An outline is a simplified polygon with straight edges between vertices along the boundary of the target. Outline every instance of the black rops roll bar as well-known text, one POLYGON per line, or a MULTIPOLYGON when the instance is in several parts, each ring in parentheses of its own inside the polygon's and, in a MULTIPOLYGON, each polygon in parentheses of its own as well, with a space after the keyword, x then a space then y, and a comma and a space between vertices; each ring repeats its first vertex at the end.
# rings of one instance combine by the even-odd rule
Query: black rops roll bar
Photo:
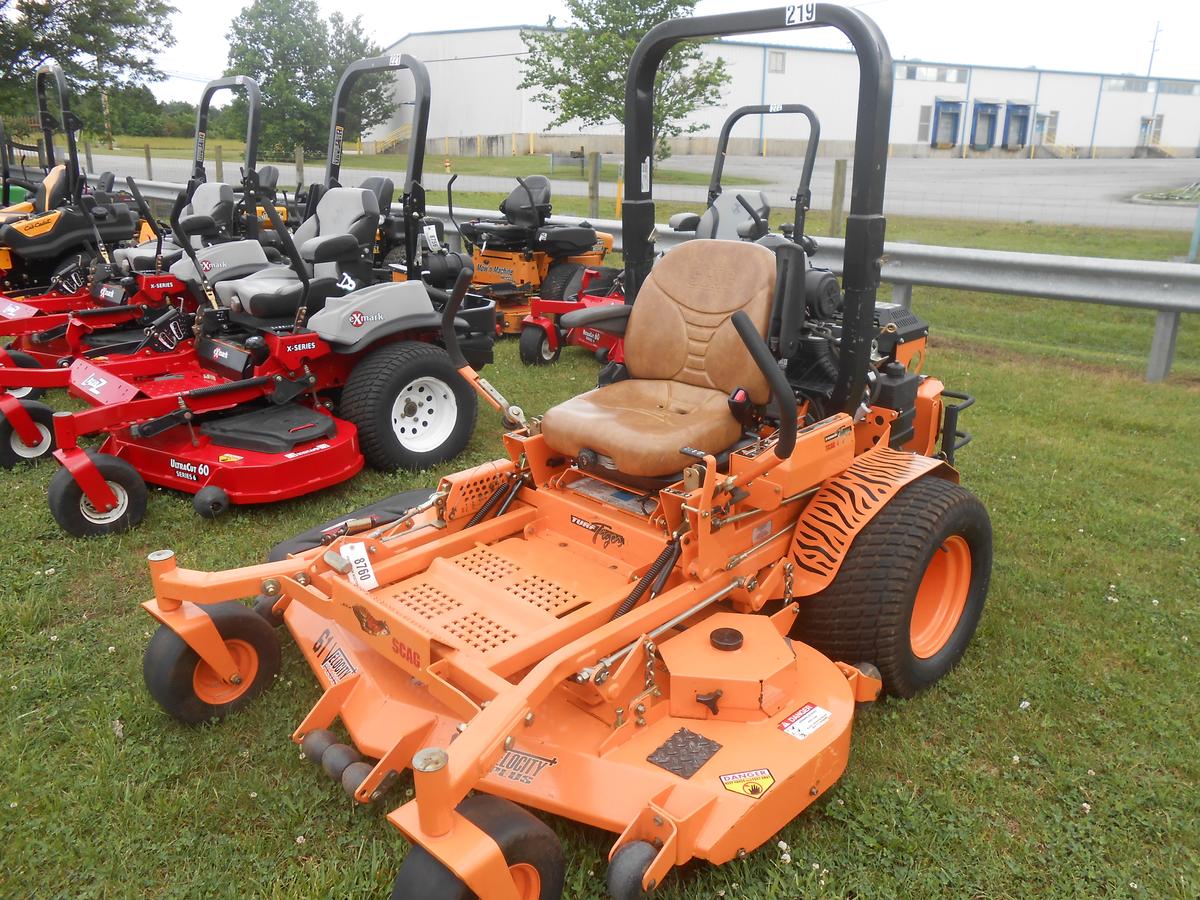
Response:
POLYGON ((198 107, 192 167, 187 186, 187 194, 189 202, 198 185, 206 181, 205 163, 209 109, 213 95, 220 90, 244 89, 248 105, 244 163, 242 171, 244 229, 244 236, 252 240, 256 238, 258 227, 257 207, 258 181, 256 167, 261 118, 261 92, 257 81, 250 76, 234 75, 209 82, 205 87, 198 107))
POLYGON ((802 104, 745 105, 732 112, 723 125, 719 135, 708 195, 708 202, 711 206, 722 193, 722 177, 731 130, 737 122, 748 115, 801 114, 807 118, 810 126, 800 181, 795 198, 795 241, 799 240, 804 231, 806 214, 811 204, 811 181, 820 140, 820 126, 818 118, 811 108, 802 104))
POLYGON ((652 28, 636 46, 628 71, 625 106, 625 168, 628 180, 623 210, 626 302, 632 302, 653 265, 655 216, 652 196, 653 112, 655 77, 664 55, 675 45, 685 40, 833 25, 849 38, 858 56, 860 70, 851 205, 847 221, 843 270, 844 312, 839 370, 832 398, 832 408, 853 412, 863 399, 874 329, 874 305, 879 282, 885 225, 882 213, 893 83, 892 59, 886 41, 875 22, 858 10, 822 3, 806 3, 769 9, 669 20, 652 28))
POLYGON ((39 69, 36 74, 35 83, 40 124, 46 149, 47 171, 55 166, 54 132, 61 129, 66 139, 68 158, 66 165, 68 196, 71 200, 78 200, 82 192, 83 181, 80 169, 75 135, 82 127, 82 122, 69 109, 69 92, 63 72, 59 66, 51 64, 39 69), (58 96, 59 115, 57 119, 50 111, 47 99, 47 85, 54 83, 58 96))
POLYGON ((346 122, 353 85, 361 76, 367 73, 408 69, 414 81, 413 124, 409 145, 405 178, 402 188, 401 204, 403 209, 406 258, 410 265, 415 260, 420 220, 426 215, 425 191, 421 183, 430 110, 431 89, 428 71, 422 62, 407 54, 392 54, 357 60, 344 69, 335 92, 327 151, 327 168, 323 185, 310 187, 307 208, 310 213, 314 210, 322 192, 339 185, 346 122))

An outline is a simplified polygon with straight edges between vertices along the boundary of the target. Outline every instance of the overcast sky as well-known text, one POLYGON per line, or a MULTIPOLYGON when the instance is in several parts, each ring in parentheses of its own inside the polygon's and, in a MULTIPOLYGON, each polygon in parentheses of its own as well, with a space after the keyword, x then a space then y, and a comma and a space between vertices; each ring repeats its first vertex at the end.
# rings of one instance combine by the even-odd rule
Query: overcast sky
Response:
MULTIPOLYGON (((1137 3, 1078 0, 863 0, 853 3, 879 22, 895 58, 922 58, 930 61, 1146 74, 1157 21, 1162 24, 1152 71, 1156 76, 1200 79, 1200 0, 1143 0, 1137 3)), ((412 32, 462 28, 544 23, 550 14, 566 20, 564 4, 529 0, 458 0, 450 5, 372 0, 317 0, 324 13, 340 10, 349 18, 360 14, 370 36, 383 48, 412 32)), ((159 65, 173 77, 153 87, 160 99, 197 100, 201 84, 221 75, 226 61, 228 25, 248 0, 174 0, 181 11, 174 18, 177 45, 159 56, 159 65)), ((835 35, 822 37, 823 30, 771 34, 771 42, 824 46, 848 46, 835 35)), ((698 15, 774 5, 745 0, 699 0, 698 15)))

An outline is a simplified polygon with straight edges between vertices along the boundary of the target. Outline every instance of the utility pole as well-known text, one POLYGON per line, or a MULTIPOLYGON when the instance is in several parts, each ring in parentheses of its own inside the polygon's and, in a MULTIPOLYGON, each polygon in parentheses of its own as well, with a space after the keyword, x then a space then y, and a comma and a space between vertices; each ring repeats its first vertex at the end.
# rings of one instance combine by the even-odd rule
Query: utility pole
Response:
POLYGON ((1161 21, 1156 21, 1155 33, 1152 42, 1152 46, 1150 54, 1150 58, 1147 70, 1147 79, 1151 78, 1151 73, 1154 59, 1156 52, 1157 38, 1162 31, 1161 26, 1161 21))

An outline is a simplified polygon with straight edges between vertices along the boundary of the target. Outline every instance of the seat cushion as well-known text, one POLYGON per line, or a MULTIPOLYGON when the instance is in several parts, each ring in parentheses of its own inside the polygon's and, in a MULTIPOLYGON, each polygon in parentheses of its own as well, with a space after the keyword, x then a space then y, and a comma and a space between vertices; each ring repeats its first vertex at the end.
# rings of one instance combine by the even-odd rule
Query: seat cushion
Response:
POLYGON ((486 244, 493 249, 525 248, 534 238, 534 229, 525 226, 493 221, 474 221, 461 223, 460 230, 462 236, 476 246, 486 244))
POLYGON ((594 228, 582 226, 544 226, 537 231, 536 247, 549 253, 553 256, 574 255, 589 252, 596 244, 596 233, 594 228))
MULTIPOLYGON (((112 256, 114 263, 125 263, 127 271, 136 272, 148 272, 154 270, 157 252, 157 240, 142 243, 134 247, 120 248, 113 251, 112 256)), ((166 269, 183 258, 183 250, 170 241, 164 241, 162 247, 163 264, 166 269)))
POLYGON ((294 314, 299 306, 303 291, 303 284, 289 267, 273 266, 243 278, 226 281, 214 285, 214 290, 223 306, 260 318, 278 318, 294 314))
POLYGON ((742 431, 729 409, 725 392, 667 380, 627 379, 596 389, 551 408, 542 419, 542 431, 546 441, 556 451, 573 457, 586 448, 611 459, 618 472, 637 477, 659 477, 680 472, 691 460, 679 452, 685 446, 716 454, 735 444, 742 431))

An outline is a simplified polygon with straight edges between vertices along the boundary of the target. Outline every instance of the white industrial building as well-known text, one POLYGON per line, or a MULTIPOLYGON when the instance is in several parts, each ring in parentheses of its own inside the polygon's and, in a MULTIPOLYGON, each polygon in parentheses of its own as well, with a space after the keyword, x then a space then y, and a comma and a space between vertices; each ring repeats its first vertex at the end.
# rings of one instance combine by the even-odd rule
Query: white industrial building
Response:
MULTIPOLYGON (((1200 81, 897 59, 891 131, 892 155, 1027 156, 1200 156, 1200 81)), ((552 115, 518 87, 522 79, 519 57, 526 51, 519 33, 532 25, 409 34, 388 48, 389 53, 407 53, 425 62, 430 72, 433 99, 429 136, 436 152, 495 154, 560 151, 586 145, 587 150, 620 151, 620 123, 587 129, 570 124, 549 130, 552 115)), ((719 105, 696 113, 701 132, 675 139, 675 152, 710 153, 727 112, 746 104, 801 103, 811 104, 821 121, 823 154, 844 154, 853 138, 857 85, 857 59, 851 51, 720 40, 704 46, 705 54, 723 57, 731 77, 719 105)), ((804 124, 791 116, 765 116, 745 118, 736 129, 733 153, 798 154, 805 139, 804 124)), ((411 107, 400 106, 396 117, 367 136, 381 150, 406 138, 411 107)), ((398 101, 412 96, 406 74, 398 77, 398 101)), ((613 90, 624 93, 623 73, 614 73, 613 90)))

